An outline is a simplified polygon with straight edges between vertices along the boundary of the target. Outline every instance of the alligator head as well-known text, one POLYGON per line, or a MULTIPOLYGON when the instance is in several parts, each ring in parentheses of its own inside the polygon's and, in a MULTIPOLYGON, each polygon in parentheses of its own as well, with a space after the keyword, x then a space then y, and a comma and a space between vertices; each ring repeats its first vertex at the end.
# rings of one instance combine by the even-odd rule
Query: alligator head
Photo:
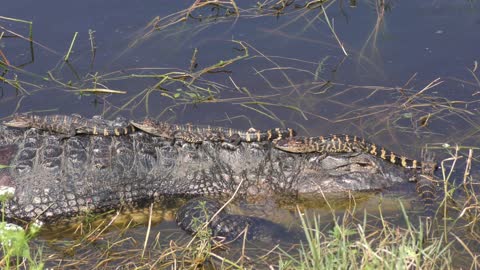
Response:
POLYGON ((134 121, 130 121, 130 124, 136 128, 144 132, 157 136, 164 138, 172 139, 171 126, 171 125, 165 122, 159 122, 152 119, 147 118, 140 122, 134 121))
POLYGON ((33 122, 32 121, 32 116, 31 116, 27 114, 16 114, 9 120, 3 123, 3 125, 11 127, 20 128, 28 128, 32 127, 33 122))

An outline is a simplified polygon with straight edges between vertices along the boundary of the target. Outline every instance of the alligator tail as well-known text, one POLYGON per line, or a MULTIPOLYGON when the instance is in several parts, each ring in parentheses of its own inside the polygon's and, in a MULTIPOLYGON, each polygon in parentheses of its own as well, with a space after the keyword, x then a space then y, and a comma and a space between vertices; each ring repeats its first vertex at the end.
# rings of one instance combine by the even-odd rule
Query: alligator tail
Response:
POLYGON ((380 147, 375 144, 371 143, 360 137, 347 135, 341 134, 343 135, 331 135, 332 138, 338 140, 339 148, 342 149, 348 149, 353 152, 362 151, 370 154, 380 158, 384 160, 388 161, 393 164, 399 165, 405 168, 414 169, 421 169, 423 164, 419 161, 414 159, 410 159, 402 155, 399 155, 382 147, 380 147))
POLYGON ((435 178, 434 173, 438 166, 434 154, 425 150, 422 150, 422 160, 421 173, 417 177, 417 183, 416 188, 418 196, 422 199, 424 206, 424 212, 426 217, 431 218, 435 216, 436 210, 435 200, 436 198, 436 182, 435 178))
POLYGON ((434 183, 432 179, 431 179, 427 176, 422 174, 417 177, 416 190, 418 195, 421 199, 423 203, 424 207, 424 215, 427 217, 434 217, 435 215, 436 210, 435 201, 436 188, 434 183))
POLYGON ((373 155, 390 162, 394 164, 399 165, 406 168, 413 169, 421 169, 422 167, 422 162, 419 161, 414 159, 410 159, 404 156, 400 155, 397 154, 382 147, 379 147, 374 144, 368 143, 368 148, 367 152, 373 155))
POLYGON ((274 129, 270 129, 263 131, 258 131, 254 129, 250 129, 250 130, 242 134, 239 134, 242 139, 242 141, 251 142, 258 142, 278 140, 285 138, 291 138, 295 136, 296 134, 295 130, 294 130, 290 128, 276 128, 274 129))
POLYGON ((397 165, 412 169, 422 169, 422 162, 414 159, 410 159, 394 153, 367 141, 360 137, 343 134, 333 134, 328 136, 310 137, 297 137, 288 140, 284 139, 275 142, 275 147, 284 151, 295 153, 307 153, 311 152, 326 153, 347 153, 362 152, 367 153, 385 160, 397 165))
POLYGON ((108 136, 119 136, 128 135, 133 133, 136 131, 134 126, 132 125, 128 125, 124 127, 109 127, 95 126, 95 125, 91 127, 85 127, 79 128, 77 129, 77 133, 108 136))

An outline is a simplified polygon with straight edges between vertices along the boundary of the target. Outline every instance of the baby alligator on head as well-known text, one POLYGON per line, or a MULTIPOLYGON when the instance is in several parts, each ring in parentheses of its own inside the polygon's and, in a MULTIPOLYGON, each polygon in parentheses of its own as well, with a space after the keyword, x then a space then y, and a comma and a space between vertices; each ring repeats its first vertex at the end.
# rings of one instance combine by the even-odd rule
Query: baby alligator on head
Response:
POLYGON ((361 152, 370 154, 379 157, 392 163, 406 168, 415 169, 422 169, 422 162, 399 155, 384 148, 371 143, 360 137, 342 134, 334 134, 329 136, 309 137, 296 137, 278 140, 274 143, 275 147, 286 152, 297 153, 309 153, 314 152, 326 154, 331 153, 352 153, 361 152))
POLYGON ((342 134, 316 137, 296 137, 274 141, 274 146, 279 149, 287 152, 296 153, 308 153, 315 152, 324 154, 333 153, 367 153, 397 165, 400 165, 405 168, 418 170, 420 173, 415 175, 416 185, 416 190, 424 205, 424 215, 429 218, 435 216, 435 204, 436 190, 434 176, 434 172, 438 166, 434 159, 433 155, 426 152, 423 153, 421 162, 414 159, 410 159, 396 154, 392 152, 367 141, 359 137, 342 134))
POLYGON ((20 128, 35 128, 43 130, 47 130, 53 132, 63 134, 67 137, 71 137, 77 134, 104 135, 102 136, 116 136, 125 135, 135 132, 135 127, 128 125, 121 127, 114 127, 108 124, 105 120, 99 119, 87 119, 77 115, 50 115, 42 116, 31 114, 18 114, 13 116, 11 120, 4 122, 5 126, 20 128))
POLYGON ((150 119, 146 119, 142 122, 137 122, 131 121, 131 124, 138 129, 155 136, 173 140, 180 139, 190 143, 200 143, 204 141, 223 142, 228 142, 238 144, 241 142, 259 142, 277 140, 284 138, 293 138, 297 133, 291 128, 278 128, 259 131, 252 128, 246 131, 223 127, 207 126, 198 126, 190 124, 181 125, 171 124, 165 122, 155 121, 150 119))

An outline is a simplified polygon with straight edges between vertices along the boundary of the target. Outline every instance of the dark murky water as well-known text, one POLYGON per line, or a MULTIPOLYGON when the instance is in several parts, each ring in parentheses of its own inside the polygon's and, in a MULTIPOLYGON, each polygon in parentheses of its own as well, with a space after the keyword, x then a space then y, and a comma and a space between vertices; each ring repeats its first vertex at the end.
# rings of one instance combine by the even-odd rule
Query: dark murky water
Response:
MULTIPOLYGON (((325 6, 328 17, 348 56, 344 54, 319 8, 297 9, 294 3, 275 17, 270 7, 258 8, 255 1, 241 1, 241 16, 214 16, 225 14, 225 10, 208 8, 195 12, 184 22, 180 22, 191 3, 176 1, 130 1, 119 3, 115 1, 51 1, 47 3, 23 0, 4 2, 0 15, 33 22, 33 44, 28 43, 28 24, 0 18, 0 60, 17 68, 4 67, 1 77, 11 81, 0 85, 0 119, 16 112, 34 112, 77 113, 87 116, 101 114, 108 118, 120 115, 132 118, 155 117, 180 123, 228 125, 236 128, 290 126, 305 134, 316 135, 334 133, 358 134, 398 152, 417 158, 424 143, 456 143, 473 147, 478 140, 478 133, 480 85, 476 78, 480 73, 476 66, 480 56, 480 4, 475 1, 390 1, 380 8, 376 8, 374 1, 358 1, 357 7, 350 7, 348 1, 330 1, 325 6), (192 70, 198 72, 217 63, 242 56, 248 48, 248 56, 222 68, 213 69, 195 80, 187 79, 188 84, 179 81, 191 68, 191 59, 196 48, 197 67, 192 70), (96 87, 125 91, 126 94, 90 94, 79 91, 96 87), (77 33, 68 64, 63 61, 76 31, 77 33), (178 81, 162 80, 167 73, 178 81), (438 86, 427 87, 433 81, 438 86)), ((172 226, 173 222, 162 222, 155 229, 172 226)), ((440 150, 437 155, 444 158, 446 151, 440 150)))

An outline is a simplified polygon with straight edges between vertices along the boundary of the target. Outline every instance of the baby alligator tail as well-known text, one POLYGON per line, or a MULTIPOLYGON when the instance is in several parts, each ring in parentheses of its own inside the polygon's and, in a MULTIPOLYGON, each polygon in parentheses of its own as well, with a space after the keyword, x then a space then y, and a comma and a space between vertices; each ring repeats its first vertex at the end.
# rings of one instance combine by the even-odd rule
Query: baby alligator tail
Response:
POLYGON ((421 169, 422 163, 414 159, 410 159, 404 156, 400 155, 371 143, 360 137, 342 134, 334 134, 329 136, 309 137, 294 137, 292 138, 279 140, 275 142, 275 147, 286 152, 299 153, 307 153, 316 152, 324 154, 333 153, 347 153, 364 152, 388 161, 392 163, 406 168, 421 169))
POLYGON ((186 132, 192 134, 204 134, 204 140, 214 141, 241 142, 262 142, 267 141, 278 140, 284 138, 290 138, 295 137, 296 133, 293 129, 289 128, 277 128, 265 130, 257 130, 252 128, 246 131, 235 129, 222 127, 202 126, 197 126, 186 124, 188 125, 172 125, 176 132, 186 132))
POLYGON ((435 200, 436 188, 432 178, 422 174, 417 176, 416 190, 418 195, 422 201, 424 206, 424 215, 427 217, 433 217, 436 211, 435 200))
POLYGON ((434 173, 437 167, 437 163, 435 162, 435 158, 433 153, 427 152, 426 150, 422 152, 422 164, 421 173, 417 177, 417 182, 416 187, 417 193, 423 202, 424 206, 424 215, 429 218, 435 217, 436 209, 436 183, 437 181, 434 175, 434 173))
POLYGON ((92 125, 83 126, 78 128, 76 128, 76 133, 79 134, 89 134, 93 135, 112 136, 119 136, 131 134, 135 132, 135 127, 129 125, 122 127, 114 127, 102 125, 98 125, 94 123, 90 124, 92 125))

